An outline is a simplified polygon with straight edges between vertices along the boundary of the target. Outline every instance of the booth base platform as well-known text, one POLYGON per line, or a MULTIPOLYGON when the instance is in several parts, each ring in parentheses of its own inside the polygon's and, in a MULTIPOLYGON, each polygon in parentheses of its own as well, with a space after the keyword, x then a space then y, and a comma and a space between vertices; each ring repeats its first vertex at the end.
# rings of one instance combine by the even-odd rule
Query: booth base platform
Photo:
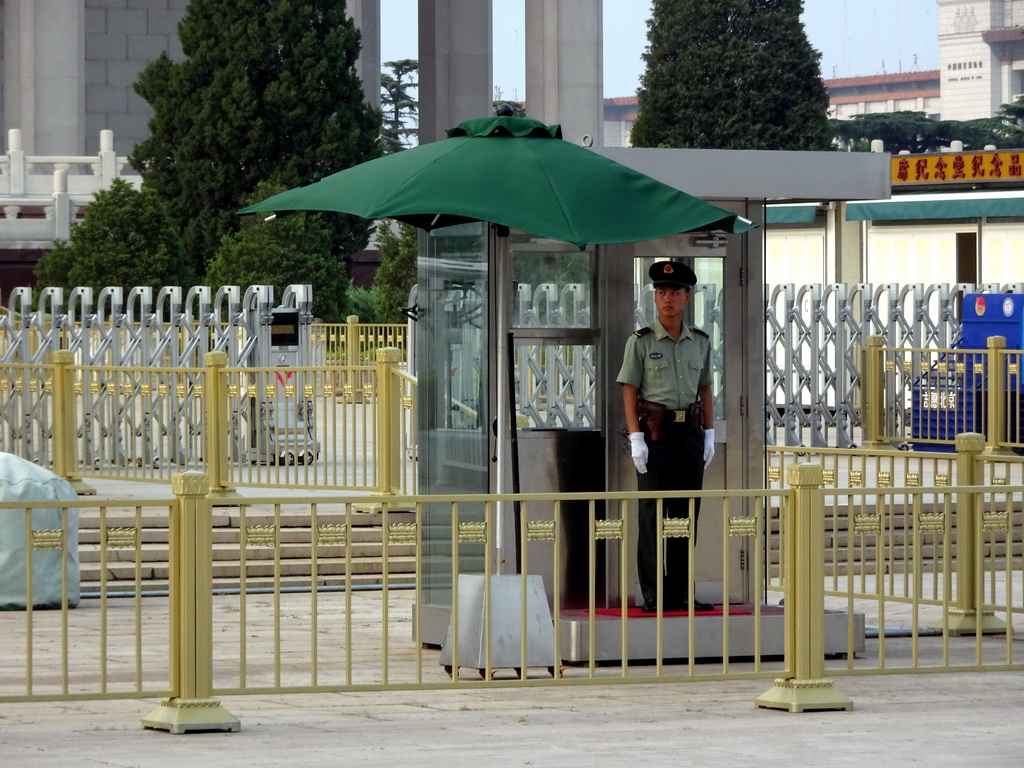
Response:
MULTIPOLYGON (((661 616, 662 636, 661 658, 666 659, 691 659, 690 627, 692 622, 693 632, 692 655, 693 659, 721 659, 723 655, 723 637, 727 627, 730 659, 782 657, 784 653, 783 609, 779 606, 760 606, 761 634, 759 648, 756 643, 754 605, 731 605, 728 617, 720 610, 696 613, 691 617, 685 613, 673 613, 661 616)), ((590 663, 590 615, 586 610, 562 612, 559 629, 562 661, 566 664, 590 663)), ((865 633, 864 615, 853 614, 853 648, 849 647, 847 613, 825 612, 825 656, 843 656, 863 652, 865 633)), ((623 625, 621 610, 613 615, 599 611, 594 617, 594 642, 593 657, 597 664, 622 661, 623 625)), ((658 616, 654 613, 641 616, 630 615, 626 619, 626 651, 630 661, 657 659, 658 616)))
MULTIPOLYGON (((690 659, 690 627, 693 623, 693 659, 717 660, 723 658, 723 636, 727 627, 730 658, 736 660, 784 656, 784 619, 782 606, 761 605, 760 610, 761 642, 756 642, 754 605, 729 605, 730 613, 727 617, 721 611, 697 613, 692 617, 684 613, 662 615, 662 660, 690 659)), ((824 649, 826 657, 841 657, 864 652, 865 647, 865 622, 863 614, 826 611, 824 649), (850 648, 848 620, 853 622, 852 648, 850 648)), ((567 665, 590 663, 590 614, 585 610, 562 611, 559 621, 559 640, 562 663, 567 665)), ((622 616, 620 611, 595 613, 593 657, 596 663, 613 663, 622 661, 622 616)), ((657 659, 657 637, 659 620, 656 614, 626 617, 626 651, 631 662, 657 659)), ((440 646, 444 643, 450 620, 450 608, 424 604, 419 612, 423 623, 420 639, 424 644, 440 646)))

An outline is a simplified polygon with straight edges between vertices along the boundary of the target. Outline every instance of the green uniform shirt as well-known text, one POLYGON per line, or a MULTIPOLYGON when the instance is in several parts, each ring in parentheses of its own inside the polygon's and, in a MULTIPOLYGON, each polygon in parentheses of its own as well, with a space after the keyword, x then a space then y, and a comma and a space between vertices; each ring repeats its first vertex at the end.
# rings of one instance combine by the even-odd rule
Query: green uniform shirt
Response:
POLYGON ((665 405, 669 410, 684 409, 696 400, 699 386, 711 386, 710 338, 703 331, 683 325, 679 340, 674 340, 656 319, 648 333, 636 332, 627 338, 622 366, 617 377, 619 383, 630 384, 638 388, 640 398, 665 405))

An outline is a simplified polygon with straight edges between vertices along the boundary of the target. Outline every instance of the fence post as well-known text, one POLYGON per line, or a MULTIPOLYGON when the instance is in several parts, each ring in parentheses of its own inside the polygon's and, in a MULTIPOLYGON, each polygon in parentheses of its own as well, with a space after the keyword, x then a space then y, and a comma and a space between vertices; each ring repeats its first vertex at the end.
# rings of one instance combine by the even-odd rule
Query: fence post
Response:
POLYGON ((1006 366, 1007 360, 1005 354, 1006 338, 1002 336, 992 336, 987 338, 987 357, 986 362, 987 382, 985 395, 987 410, 986 437, 988 441, 984 451, 988 455, 1013 455, 1005 445, 1007 438, 1007 411, 1006 366))
POLYGON ((823 469, 819 464, 802 463, 788 466, 786 480, 792 491, 784 507, 785 540, 783 544, 784 612, 784 652, 787 677, 776 679, 773 687, 755 700, 757 707, 789 710, 793 713, 814 710, 851 710, 853 702, 833 686, 832 680, 824 677, 824 532, 823 469))
POLYGON ((957 486, 955 518, 956 544, 956 558, 955 607, 947 609, 946 617, 933 623, 932 628, 941 629, 947 624, 950 635, 964 635, 982 633, 1006 633, 1006 623, 989 611, 980 611, 982 580, 978 578, 982 548, 982 528, 979 524, 983 495, 973 488, 984 484, 984 478, 979 471, 978 459, 985 450, 985 436, 977 433, 961 433, 954 438, 957 454, 957 486))
POLYGON ((376 440, 376 460, 378 476, 377 491, 378 495, 392 495, 398 478, 401 472, 401 452, 402 448, 400 436, 401 416, 401 390, 396 384, 394 372, 396 366, 402 362, 402 351, 394 347, 384 347, 376 350, 377 375, 376 418, 377 429, 376 440))
POLYGON ((229 418, 228 393, 226 368, 228 363, 227 352, 223 351, 206 352, 205 359, 206 364, 204 405, 205 409, 204 444, 206 452, 205 464, 209 480, 209 495, 210 499, 231 500, 241 498, 234 488, 224 485, 229 476, 228 467, 229 441, 233 424, 229 418))
POLYGON ((889 445, 884 439, 886 402, 884 362, 884 354, 885 336, 873 335, 867 338, 867 345, 863 352, 863 375, 861 397, 861 403, 863 438, 862 445, 866 447, 880 447, 889 445))
POLYGON ((75 471, 77 467, 76 439, 79 422, 75 405, 74 380, 75 374, 71 367, 75 354, 70 350, 55 350, 52 356, 54 367, 52 383, 53 403, 52 436, 53 472, 66 480, 79 495, 91 495, 95 493, 95 489, 83 481, 75 471))
POLYGON ((349 314, 346 318, 345 335, 345 357, 343 363, 348 369, 345 377, 346 383, 343 390, 345 400, 354 404, 360 404, 364 402, 362 387, 362 375, 358 368, 361 364, 358 328, 359 322, 359 316, 349 314))
POLYGON ((194 731, 239 731, 239 721, 211 697, 213 672, 212 569, 212 517, 208 476, 201 472, 184 472, 173 475, 172 487, 178 501, 170 510, 169 605, 170 687, 173 694, 142 720, 143 727, 169 731, 178 734, 194 731))

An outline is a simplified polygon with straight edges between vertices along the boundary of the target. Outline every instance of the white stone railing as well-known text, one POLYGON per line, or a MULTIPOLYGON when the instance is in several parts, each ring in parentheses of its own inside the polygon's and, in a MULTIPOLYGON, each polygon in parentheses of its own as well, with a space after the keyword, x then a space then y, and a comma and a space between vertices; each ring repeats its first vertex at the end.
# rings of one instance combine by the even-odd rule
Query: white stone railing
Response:
POLYGON ((117 157, 113 149, 113 132, 109 130, 100 131, 100 152, 94 156, 27 156, 22 148, 22 138, 20 129, 9 129, 8 134, 8 151, 0 159, 0 247, 48 247, 53 240, 67 240, 70 234, 70 225, 82 207, 90 202, 97 191, 108 188, 115 178, 120 178, 137 187, 141 184, 141 176, 122 173, 127 165, 127 157, 117 157))

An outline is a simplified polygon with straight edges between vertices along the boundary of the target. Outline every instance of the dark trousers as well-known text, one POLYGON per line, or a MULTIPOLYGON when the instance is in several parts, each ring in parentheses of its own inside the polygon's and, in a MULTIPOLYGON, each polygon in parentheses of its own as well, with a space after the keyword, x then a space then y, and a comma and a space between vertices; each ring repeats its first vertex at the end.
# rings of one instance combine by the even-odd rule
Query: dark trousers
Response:
MULTIPOLYGON (((703 452, 704 446, 703 429, 682 423, 666 423, 659 443, 651 443, 649 436, 645 436, 649 451, 646 474, 637 473, 639 491, 671 490, 699 490, 702 486, 704 470, 703 452)), ((639 582, 645 603, 654 603, 657 598, 657 511, 658 499, 639 500, 639 520, 637 561, 639 582)), ((664 538, 663 575, 663 606, 670 608, 683 605, 688 600, 689 543, 686 537, 664 538)), ((662 503, 662 518, 691 518, 690 534, 695 540, 700 499, 664 499, 662 503), (694 512, 690 516, 691 504, 694 512)))

